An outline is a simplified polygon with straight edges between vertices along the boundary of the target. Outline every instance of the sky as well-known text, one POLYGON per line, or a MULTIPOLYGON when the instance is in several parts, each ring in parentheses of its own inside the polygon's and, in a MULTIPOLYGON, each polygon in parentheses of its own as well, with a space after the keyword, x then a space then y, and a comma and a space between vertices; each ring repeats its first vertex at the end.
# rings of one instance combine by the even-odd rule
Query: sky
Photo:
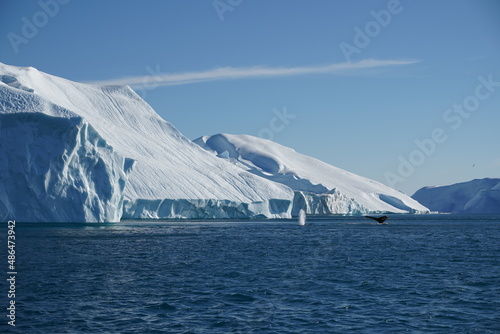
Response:
POLYGON ((33 1, 1 0, 0 5, 0 63, 19 66, 32 66, 44 72, 75 81, 104 84, 128 84, 162 116, 190 139, 219 133, 248 134, 272 140, 346 170, 387 184, 410 195, 423 186, 444 185, 480 178, 500 176, 500 2, 493 0, 399 0, 342 1, 324 0, 218 0, 147 1, 47 0, 33 1))

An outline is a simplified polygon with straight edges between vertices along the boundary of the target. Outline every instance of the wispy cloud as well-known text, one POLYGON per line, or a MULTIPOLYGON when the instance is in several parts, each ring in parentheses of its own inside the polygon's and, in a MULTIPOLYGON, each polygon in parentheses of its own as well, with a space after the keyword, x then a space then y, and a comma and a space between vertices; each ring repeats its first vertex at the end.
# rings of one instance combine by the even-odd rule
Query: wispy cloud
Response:
POLYGON ((267 67, 263 66, 247 67, 223 67, 210 70, 195 72, 173 73, 161 73, 158 68, 155 72, 149 68, 150 75, 119 78, 99 81, 90 82, 91 84, 108 85, 121 85, 140 86, 147 85, 152 83, 156 86, 167 86, 182 85, 202 82, 235 79, 277 77, 316 74, 338 74, 365 69, 407 65, 419 62, 419 60, 380 60, 368 59, 363 61, 338 63, 328 65, 318 66, 288 67, 267 67))

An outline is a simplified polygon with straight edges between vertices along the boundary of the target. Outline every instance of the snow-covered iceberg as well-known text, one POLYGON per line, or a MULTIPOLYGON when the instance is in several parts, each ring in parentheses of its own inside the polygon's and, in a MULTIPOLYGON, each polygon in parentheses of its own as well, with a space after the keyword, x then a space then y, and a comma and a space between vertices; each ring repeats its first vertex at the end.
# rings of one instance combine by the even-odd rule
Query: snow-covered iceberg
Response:
POLYGON ((217 134, 212 136, 203 136, 194 141, 201 147, 222 159, 228 161, 244 170, 263 178, 288 186, 295 191, 292 213, 295 217, 302 208, 309 214, 355 214, 384 212, 403 213, 426 213, 428 209, 408 196, 378 182, 354 174, 338 168, 311 157, 298 153, 292 149, 268 140, 246 135, 217 134))
POLYGON ((445 186, 425 187, 418 190, 412 197, 433 211, 445 213, 500 213, 500 178, 484 178, 445 186))
POLYGON ((46 74, 30 67, 9 66, 0 63, 0 210, 0 220, 15 219, 20 221, 113 222, 128 218, 149 219, 178 218, 290 218, 303 208, 314 214, 394 212, 427 212, 426 208, 410 198, 382 184, 347 172, 272 142, 249 136, 218 135, 199 139, 196 144, 188 139, 162 118, 128 86, 104 86, 78 83, 46 74))
POLYGON ((262 179, 210 154, 189 140, 162 118, 128 86, 102 86, 78 83, 46 74, 31 67, 14 67, 0 63, 0 124, 1 128, 0 193, 0 220, 15 219, 22 221, 116 221, 125 218, 173 218, 290 217, 294 192, 287 186, 262 179))

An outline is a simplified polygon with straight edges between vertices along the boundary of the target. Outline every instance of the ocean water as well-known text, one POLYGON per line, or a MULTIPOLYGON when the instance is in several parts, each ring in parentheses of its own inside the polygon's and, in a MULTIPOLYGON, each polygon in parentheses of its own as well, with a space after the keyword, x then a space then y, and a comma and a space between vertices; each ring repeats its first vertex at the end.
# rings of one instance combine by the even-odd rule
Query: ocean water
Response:
MULTIPOLYGON (((299 226, 297 221, 194 221, 148 222, 128 221, 112 225, 33 224, 16 226, 16 327, 7 326, 7 283, 3 278, 0 292, 3 312, 0 333, 332 333, 500 333, 500 216, 414 215, 392 215, 385 225, 360 217, 331 217, 319 219, 309 218, 306 226, 299 226)), ((6 232, 4 226, 1 235, 1 257, 5 275, 7 271, 6 232)))

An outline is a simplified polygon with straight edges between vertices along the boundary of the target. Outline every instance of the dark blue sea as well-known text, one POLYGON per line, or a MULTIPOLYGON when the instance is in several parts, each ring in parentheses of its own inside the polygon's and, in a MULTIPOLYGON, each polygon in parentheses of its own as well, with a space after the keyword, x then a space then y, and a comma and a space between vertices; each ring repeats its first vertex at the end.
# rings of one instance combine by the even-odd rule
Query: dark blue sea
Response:
MULTIPOLYGON (((332 217, 317 219, 309 218, 307 226, 299 226, 295 220, 259 221, 173 221, 166 222, 130 221, 109 225, 39 224, 16 224, 16 327, 7 325, 8 285, 5 278, 0 286, 1 316, 0 332, 7 333, 347 333, 500 333, 500 216, 418 215, 391 215, 386 224, 379 224, 363 217, 332 217)), ((3 225, 1 236, 1 256, 3 276, 7 278, 7 229, 3 225)))

